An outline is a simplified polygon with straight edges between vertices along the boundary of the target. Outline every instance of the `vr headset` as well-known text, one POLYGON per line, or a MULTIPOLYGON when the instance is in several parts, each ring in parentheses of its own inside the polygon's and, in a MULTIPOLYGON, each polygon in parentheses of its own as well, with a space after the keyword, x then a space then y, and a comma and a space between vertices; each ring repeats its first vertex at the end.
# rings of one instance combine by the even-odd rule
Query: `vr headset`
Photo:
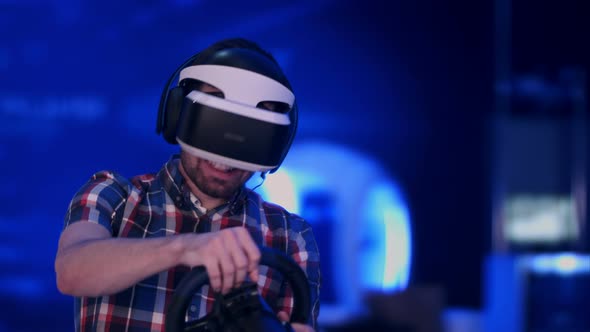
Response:
POLYGON ((219 51, 202 63, 190 65, 198 55, 193 56, 180 67, 169 80, 161 98, 158 116, 157 133, 162 134, 169 143, 180 145, 183 150, 195 156, 232 167, 250 171, 273 172, 277 170, 287 154, 295 134, 297 123, 297 113, 294 94, 278 65, 264 55, 254 50, 239 48, 232 48, 219 51), (182 84, 188 81, 196 81, 207 84, 221 91, 223 98, 191 88, 191 84, 182 84), (179 85, 170 90, 171 83, 179 73, 179 85), (264 109, 269 104, 278 106, 276 110, 264 109))

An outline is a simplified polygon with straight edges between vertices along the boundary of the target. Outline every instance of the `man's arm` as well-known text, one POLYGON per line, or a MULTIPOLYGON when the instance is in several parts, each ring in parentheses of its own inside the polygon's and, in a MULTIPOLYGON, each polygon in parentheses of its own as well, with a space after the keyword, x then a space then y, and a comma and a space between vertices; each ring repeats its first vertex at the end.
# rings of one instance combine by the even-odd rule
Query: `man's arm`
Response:
POLYGON ((112 238, 106 228, 94 222, 80 221, 67 226, 61 236, 55 263, 56 276, 58 288, 62 293, 75 296, 98 296, 112 294, 125 289, 150 276, 178 265, 183 265, 191 267, 202 265, 206 267, 212 288, 225 292, 241 283, 248 273, 252 280, 257 280, 260 252, 245 228, 238 227, 205 234, 183 234, 151 239, 112 238))
POLYGON ((55 268, 58 289, 65 294, 76 296, 98 296, 112 294, 125 289, 145 278, 179 264, 181 250, 179 242, 172 237, 149 239, 136 239, 112 238, 108 231, 101 225, 91 222, 80 221, 72 224, 65 229, 60 238, 58 250, 55 262, 55 268))

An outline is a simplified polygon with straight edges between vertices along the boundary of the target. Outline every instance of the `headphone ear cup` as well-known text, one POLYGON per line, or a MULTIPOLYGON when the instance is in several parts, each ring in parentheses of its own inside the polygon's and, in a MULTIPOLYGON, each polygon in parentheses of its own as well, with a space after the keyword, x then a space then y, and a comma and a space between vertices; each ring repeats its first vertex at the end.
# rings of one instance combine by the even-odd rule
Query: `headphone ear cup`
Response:
POLYGON ((177 86, 170 90, 167 97, 164 115, 164 123, 162 132, 163 136, 168 143, 173 144, 177 144, 176 138, 177 132, 177 125, 180 114, 184 100, 185 95, 183 87, 177 86))
POLYGON ((296 102, 295 102, 291 111, 290 119, 292 123, 290 135, 289 139, 287 143, 284 147, 282 153, 282 154, 279 165, 269 171, 269 174, 272 174, 276 172, 279 168, 286 157, 290 149, 295 137, 297 131, 298 121, 298 110, 296 102))

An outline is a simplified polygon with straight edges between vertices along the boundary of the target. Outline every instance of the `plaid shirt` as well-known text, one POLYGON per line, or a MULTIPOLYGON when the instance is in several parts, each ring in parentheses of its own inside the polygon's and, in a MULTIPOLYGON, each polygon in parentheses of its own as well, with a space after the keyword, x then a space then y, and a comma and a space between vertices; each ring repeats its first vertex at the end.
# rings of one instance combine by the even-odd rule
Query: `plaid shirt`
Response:
MULTIPOLYGON (((206 212, 200 206, 198 200, 190 191, 178 169, 179 159, 175 155, 158 173, 138 176, 129 180, 113 172, 98 172, 79 191, 73 198, 65 218, 65 227, 82 219, 101 224, 109 230, 113 237, 140 238, 160 237, 189 232, 201 233, 215 231, 230 227, 246 227, 257 244, 283 251, 295 260, 304 270, 310 283, 312 311, 309 323, 315 327, 319 310, 319 294, 320 278, 318 249, 310 225, 300 217, 289 213, 280 207, 263 201, 259 195, 247 189, 240 190, 228 203, 206 212)), ((164 317, 176 286, 189 270, 187 267, 179 266, 147 278, 135 285, 116 294, 99 297, 83 297, 75 299, 75 331, 164 331, 164 317)), ((258 284, 260 293, 275 312, 284 311, 290 314, 293 308, 293 300, 291 290, 280 274, 264 266, 260 266, 258 284)), ((215 297, 209 286, 204 286, 193 298, 187 312, 187 319, 194 320, 210 312, 215 297)))

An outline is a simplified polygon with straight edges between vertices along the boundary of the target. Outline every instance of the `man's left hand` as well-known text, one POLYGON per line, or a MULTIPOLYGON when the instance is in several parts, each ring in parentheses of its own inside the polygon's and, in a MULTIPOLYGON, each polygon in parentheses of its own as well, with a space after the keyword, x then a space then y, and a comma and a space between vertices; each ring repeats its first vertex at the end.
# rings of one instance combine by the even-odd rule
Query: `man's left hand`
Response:
MULTIPOLYGON (((312 326, 298 323, 290 323, 291 326, 295 332, 315 332, 315 331, 312 326)), ((289 321, 289 317, 286 313, 281 311, 277 316, 278 316, 279 320, 283 322, 287 322, 289 321)))

